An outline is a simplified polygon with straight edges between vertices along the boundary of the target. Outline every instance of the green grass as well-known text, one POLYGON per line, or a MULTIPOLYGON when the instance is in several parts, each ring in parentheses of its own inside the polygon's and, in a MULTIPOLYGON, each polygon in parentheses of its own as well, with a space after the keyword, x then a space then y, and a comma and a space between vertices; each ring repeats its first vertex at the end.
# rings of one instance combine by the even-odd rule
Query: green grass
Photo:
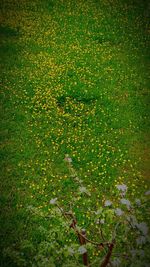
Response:
MULTIPOLYGON (((1 101, 2 105, 1 116, 1 168, 2 172, 1 191, 2 214, 1 219, 2 227, 1 248, 14 247, 18 252, 24 239, 30 240, 36 248, 45 237, 39 234, 38 228, 41 224, 47 229, 51 227, 49 223, 37 216, 36 220, 31 216, 27 209, 29 205, 35 206, 39 212, 43 210, 47 213, 49 208, 48 204, 50 199, 57 196, 70 198, 75 186, 70 179, 64 160, 65 154, 69 154, 77 171, 90 190, 94 192, 92 198, 88 204, 90 208, 100 200, 103 192, 110 196, 115 184, 123 182, 129 186, 131 194, 137 197, 143 194, 149 186, 148 175, 148 159, 149 143, 148 139, 149 127, 148 119, 149 115, 148 98, 148 49, 147 4, 140 1, 81 1, 43 1, 37 0, 33 2, 26 0, 21 2, 8 0, 1 7, 1 25, 0 29, 1 41, 1 70, 2 86, 1 101)), ((24 266, 22 262, 17 263, 7 256, 1 258, 1 266, 24 266)), ((85 223, 85 219, 77 210, 79 224, 85 223)), ((26 253, 26 258, 32 258, 35 252, 29 249, 30 253, 26 253)), ((86 212, 87 203, 79 203, 86 212)))

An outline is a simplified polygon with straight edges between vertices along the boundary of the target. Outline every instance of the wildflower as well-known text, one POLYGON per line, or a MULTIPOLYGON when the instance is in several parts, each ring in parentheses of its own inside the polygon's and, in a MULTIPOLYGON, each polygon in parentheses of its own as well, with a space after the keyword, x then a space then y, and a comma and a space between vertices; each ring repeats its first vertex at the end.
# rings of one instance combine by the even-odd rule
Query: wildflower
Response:
POLYGON ((83 180, 82 180, 77 177, 75 177, 75 181, 81 184, 83 183, 83 180))
POLYGON ((97 219, 96 222, 96 224, 104 224, 105 222, 105 220, 103 219, 97 219))
POLYGON ((52 199, 50 200, 50 204, 55 205, 57 201, 57 198, 52 199))
POLYGON ((73 248, 71 247, 68 248, 68 253, 72 256, 74 253, 75 255, 75 252, 73 248))
POLYGON ((119 216, 123 215, 124 212, 119 208, 116 208, 115 211, 116 215, 119 216))
POLYGON ((124 184, 120 184, 122 185, 118 185, 116 186, 118 190, 123 191, 123 192, 127 191, 127 186, 124 184))
POLYGON ((142 222, 136 225, 137 227, 143 234, 144 235, 146 236, 148 232, 148 227, 146 223, 144 222, 142 222))
POLYGON ((150 195, 150 190, 149 190, 145 192, 145 195, 150 195))
POLYGON ((70 158, 68 154, 66 154, 64 160, 70 163, 72 162, 72 159, 70 158))
POLYGON ((104 205, 105 207, 113 205, 112 204, 112 202, 110 200, 106 200, 104 203, 104 205))
POLYGON ((86 187, 81 186, 80 188, 79 186, 79 191, 82 193, 86 193, 87 191, 86 187))
POLYGON ((79 186, 79 191, 81 194, 84 193, 90 195, 89 191, 85 188, 87 187, 82 186, 80 188, 79 186))
POLYGON ((131 205, 130 201, 128 199, 124 199, 124 198, 120 200, 121 204, 125 204, 127 207, 129 209, 131 205))
POLYGON ((84 246, 80 246, 78 250, 79 253, 82 254, 86 253, 87 251, 85 247, 84 246))
POLYGON ((101 223, 99 224, 104 224, 105 222, 104 218, 103 220, 102 218, 99 222, 101 223))
POLYGON ((141 204, 141 200, 139 199, 135 199, 135 202, 137 206, 140 206, 141 204))
POLYGON ((97 215, 101 214, 103 210, 101 207, 100 209, 99 209, 94 213, 97 215))

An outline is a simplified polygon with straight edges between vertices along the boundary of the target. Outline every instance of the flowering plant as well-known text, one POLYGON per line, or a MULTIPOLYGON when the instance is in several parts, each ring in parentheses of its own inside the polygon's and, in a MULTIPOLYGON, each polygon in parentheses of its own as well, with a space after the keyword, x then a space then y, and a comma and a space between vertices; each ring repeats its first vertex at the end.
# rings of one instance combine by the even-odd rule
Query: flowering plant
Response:
MULTIPOLYGON (((67 163, 71 178, 76 185, 77 191, 73 198, 73 203, 67 203, 67 205, 63 207, 59 202, 57 198, 50 200, 50 204, 56 205, 54 206, 53 211, 55 210, 66 224, 68 228, 67 231, 71 231, 77 239, 72 239, 70 246, 66 246, 63 250, 67 250, 67 257, 76 259, 77 265, 83 264, 85 266, 98 266, 102 267, 109 266, 119 266, 146 267, 148 263, 148 248, 150 240, 148 233, 148 226, 146 222, 142 220, 142 213, 147 211, 147 203, 146 198, 149 194, 149 191, 146 192, 142 199, 129 200, 127 196, 128 187, 124 184, 120 184, 116 185, 116 195, 111 196, 111 200, 104 197, 97 210, 90 210, 90 217, 92 217, 93 224, 91 229, 93 232, 91 235, 88 229, 84 229, 78 225, 78 221, 75 210, 79 199, 85 199, 91 197, 91 193, 78 176, 72 164, 72 160, 68 155, 64 158, 67 163), (66 206, 68 206, 68 210, 66 210, 66 206)), ((78 216, 82 214, 82 209, 78 216)), ((84 224, 88 224, 88 220, 84 224)))

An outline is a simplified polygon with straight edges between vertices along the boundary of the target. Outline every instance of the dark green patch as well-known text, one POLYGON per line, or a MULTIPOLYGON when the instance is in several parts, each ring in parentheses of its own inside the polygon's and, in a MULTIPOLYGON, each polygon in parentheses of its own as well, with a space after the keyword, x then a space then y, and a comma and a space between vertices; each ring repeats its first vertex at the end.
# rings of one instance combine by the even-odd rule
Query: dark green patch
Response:
POLYGON ((6 37, 18 37, 19 35, 19 28, 16 29, 12 28, 8 27, 10 26, 0 26, 0 34, 1 38, 6 37))

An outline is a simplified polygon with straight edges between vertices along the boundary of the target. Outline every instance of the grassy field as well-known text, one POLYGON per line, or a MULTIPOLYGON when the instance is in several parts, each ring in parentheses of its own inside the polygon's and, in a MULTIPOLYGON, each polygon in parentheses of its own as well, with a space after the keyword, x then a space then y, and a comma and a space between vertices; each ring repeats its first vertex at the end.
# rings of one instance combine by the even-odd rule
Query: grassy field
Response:
MULTIPOLYGON (((75 208, 80 226, 90 227, 90 218, 88 209, 98 206, 104 194, 110 198, 114 192, 116 184, 123 183, 127 185, 130 193, 133 198, 143 195, 149 188, 148 176, 149 172, 148 157, 149 145, 148 68, 148 6, 146 2, 135 0, 103 0, 71 1, 37 0, 31 1, 3 0, 1 4, 0 28, 1 42, 1 76, 2 84, 1 101, 2 105, 1 114, 1 168, 2 172, 1 187, 1 252, 1 266, 5 267, 26 266, 53 266, 38 264, 32 265, 43 241, 48 239, 56 221, 45 219, 51 210, 49 200, 56 197, 61 198, 63 205, 67 204, 76 188, 70 177, 64 158, 67 153, 72 158, 74 167, 92 194, 85 202, 80 202, 75 208), (33 216, 30 211, 31 207, 36 209, 37 216, 33 216), (79 211, 82 205, 83 213, 79 211)), ((71 237, 66 237, 66 244, 72 243, 71 237)), ((56 267, 63 264, 57 262, 56 267)))

